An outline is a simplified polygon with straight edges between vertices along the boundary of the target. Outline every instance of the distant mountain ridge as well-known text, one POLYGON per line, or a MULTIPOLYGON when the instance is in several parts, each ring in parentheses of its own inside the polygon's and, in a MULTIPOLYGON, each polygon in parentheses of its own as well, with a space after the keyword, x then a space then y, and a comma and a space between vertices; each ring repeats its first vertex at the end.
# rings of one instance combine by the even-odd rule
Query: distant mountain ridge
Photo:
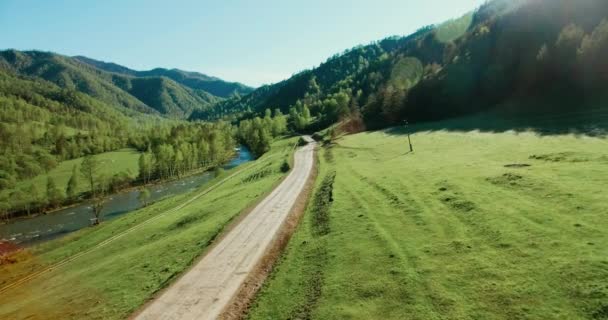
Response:
POLYGON ((6 50, 0 52, 0 68, 15 74, 49 81, 64 89, 75 90, 86 94, 111 106, 128 109, 143 113, 164 115, 173 118, 187 118, 193 111, 203 110, 224 99, 236 95, 245 94, 254 90, 239 83, 226 82, 220 79, 193 72, 188 72, 175 69, 169 70, 160 68, 147 71, 138 71, 113 63, 103 62, 84 57, 70 57, 50 52, 6 50))
POLYGON ((178 69, 173 69, 157 68, 146 71, 137 71, 114 63, 110 63, 96 60, 82 56, 76 56, 72 58, 93 66, 104 71, 137 77, 159 77, 161 76, 169 78, 192 89, 203 90, 215 96, 223 98, 227 98, 236 94, 241 95, 245 95, 250 93, 255 89, 237 82, 227 82, 221 79, 196 72, 186 71, 178 69))

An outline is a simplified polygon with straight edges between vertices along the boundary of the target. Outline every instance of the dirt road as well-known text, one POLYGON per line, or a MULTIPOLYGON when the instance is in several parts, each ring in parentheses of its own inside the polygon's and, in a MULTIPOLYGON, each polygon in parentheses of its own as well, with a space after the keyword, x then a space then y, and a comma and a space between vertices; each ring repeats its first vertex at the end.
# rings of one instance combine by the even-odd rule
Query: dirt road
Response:
POLYGON ((303 190, 309 177, 312 173, 314 143, 307 137, 309 144, 296 151, 294 158, 294 168, 284 181, 258 205, 190 270, 133 318, 138 320, 177 319, 193 320, 208 319, 216 319, 230 302, 250 273, 254 271, 257 262, 261 260, 277 234, 282 224, 287 218, 298 197, 303 190))

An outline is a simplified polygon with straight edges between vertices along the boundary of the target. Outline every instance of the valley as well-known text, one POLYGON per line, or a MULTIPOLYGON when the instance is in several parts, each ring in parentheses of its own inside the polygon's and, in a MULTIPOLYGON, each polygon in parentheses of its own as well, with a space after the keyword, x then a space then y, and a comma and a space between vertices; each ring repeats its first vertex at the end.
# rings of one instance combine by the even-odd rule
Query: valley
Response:
POLYGON ((608 320, 608 104, 608 7, 605 0, 491 0, 339 2, 230 1, 169 4, 161 1, 51 2, 0 1, 0 243, 0 320, 176 319, 371 319, 608 320))

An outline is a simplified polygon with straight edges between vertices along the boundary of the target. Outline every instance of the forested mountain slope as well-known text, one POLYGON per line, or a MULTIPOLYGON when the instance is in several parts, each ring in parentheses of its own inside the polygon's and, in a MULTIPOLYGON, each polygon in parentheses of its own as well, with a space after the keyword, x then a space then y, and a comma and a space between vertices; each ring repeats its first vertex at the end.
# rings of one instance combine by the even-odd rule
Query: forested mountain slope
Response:
POLYGON ((170 69, 158 68, 147 71, 137 71, 112 63, 108 63, 81 56, 73 58, 93 66, 99 69, 110 72, 137 77, 164 77, 169 78, 180 84, 195 90, 201 90, 218 97, 223 98, 228 98, 235 94, 244 95, 253 91, 254 89, 240 83, 224 81, 218 78, 195 72, 190 72, 177 69, 170 69))
POLYGON ((331 58, 316 68, 304 71, 283 82, 260 88, 248 95, 219 102, 213 108, 194 112, 193 118, 213 119, 228 116, 247 117, 252 113, 261 114, 265 108, 279 108, 285 112, 293 108, 291 114, 311 113, 310 123, 301 123, 312 131, 340 120, 353 120, 371 129, 397 124, 406 119, 413 121, 429 121, 499 108, 510 112, 561 112, 590 107, 603 92, 608 80, 608 65, 603 57, 608 55, 608 8, 604 0, 543 0, 517 1, 495 0, 487 3, 474 12, 441 25, 425 27, 408 37, 393 37, 365 46, 359 46, 331 58))
MULTIPOLYGON (((182 120, 175 120, 155 114, 146 114, 125 107, 112 105, 75 89, 63 88, 52 82, 32 77, 20 75, 0 68, 0 219, 9 217, 14 214, 27 214, 51 209, 80 200, 82 191, 102 194, 111 190, 115 191, 135 183, 171 177, 189 171, 221 164, 233 155, 235 145, 234 128, 227 123, 193 123, 182 120), (121 150, 126 148, 141 153, 140 172, 112 172, 105 164, 98 164, 93 180, 82 180, 79 173, 81 167, 66 168, 63 164, 83 157, 121 150), (70 171, 56 173, 55 168, 63 168, 70 171), (147 169, 141 173, 141 166, 147 169)), ((135 78, 132 90, 138 90, 138 81, 149 78, 135 78)), ((160 81, 169 81, 162 77, 160 81)), ((154 87, 150 83, 145 87, 154 87)))
POLYGON ((144 113, 153 114, 157 113, 174 118, 186 118, 195 110, 199 110, 207 108, 211 105, 234 93, 244 93, 251 89, 239 84, 227 83, 219 79, 204 76, 200 74, 174 70, 155 69, 151 71, 139 72, 115 64, 105 63, 82 57, 73 58, 48 52, 7 50, 0 52, 0 68, 7 72, 30 77, 38 78, 52 82, 63 88, 79 91, 107 104, 116 107, 122 107, 144 113), (209 89, 219 95, 211 93, 205 89, 209 89))

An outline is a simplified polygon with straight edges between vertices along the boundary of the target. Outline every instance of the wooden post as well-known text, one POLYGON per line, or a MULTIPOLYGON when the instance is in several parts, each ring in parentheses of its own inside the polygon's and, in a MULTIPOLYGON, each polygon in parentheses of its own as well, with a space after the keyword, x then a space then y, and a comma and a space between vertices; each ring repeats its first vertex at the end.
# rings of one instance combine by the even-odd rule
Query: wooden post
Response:
POLYGON ((405 126, 407 133, 409 146, 410 152, 411 152, 415 151, 413 150, 413 146, 411 142, 410 133, 408 129, 407 131, 408 127, 408 122, 407 120, 403 121, 405 122, 405 126))

